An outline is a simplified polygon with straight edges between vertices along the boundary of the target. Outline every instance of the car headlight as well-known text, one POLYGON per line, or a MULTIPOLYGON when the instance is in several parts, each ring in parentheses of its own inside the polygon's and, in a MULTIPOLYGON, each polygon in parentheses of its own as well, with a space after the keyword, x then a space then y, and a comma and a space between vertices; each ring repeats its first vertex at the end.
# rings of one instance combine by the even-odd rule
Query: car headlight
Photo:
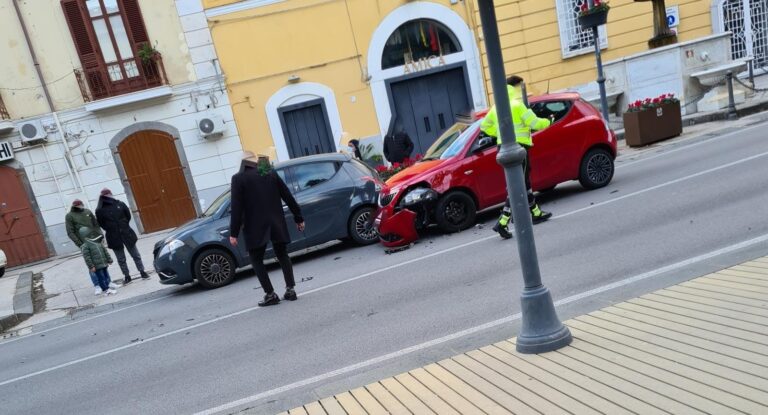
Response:
POLYGON ((425 201, 432 200, 436 199, 436 194, 432 189, 426 188, 416 188, 410 191, 404 196, 402 204, 405 206, 412 206, 421 203, 425 201))
POLYGON ((165 244, 165 245, 161 250, 159 254, 160 256, 168 254, 172 254, 177 250, 185 245, 184 242, 180 241, 181 240, 174 239, 165 244))

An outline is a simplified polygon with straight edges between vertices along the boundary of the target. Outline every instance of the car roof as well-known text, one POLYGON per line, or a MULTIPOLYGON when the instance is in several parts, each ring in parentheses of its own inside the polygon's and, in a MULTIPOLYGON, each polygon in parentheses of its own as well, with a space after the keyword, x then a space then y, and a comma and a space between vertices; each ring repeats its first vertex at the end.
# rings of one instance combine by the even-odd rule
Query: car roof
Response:
MULTIPOLYGON (((343 153, 324 153, 326 154, 321 154, 302 157, 295 158, 288 160, 275 163, 273 167, 277 169, 284 168, 315 162, 345 162, 351 159, 350 155, 343 153)), ((253 157, 248 159, 256 161, 257 157, 253 157)))
MULTIPOLYGON (((560 92, 558 93, 554 93, 532 96, 529 98, 529 102, 536 102, 556 100, 568 100, 573 101, 577 100, 581 98, 580 94, 576 92, 560 92)), ((480 119, 484 117, 488 113, 489 109, 485 109, 477 110, 472 113, 472 119, 475 121, 480 119)), ((459 121, 469 124, 472 122, 465 119, 459 121)))

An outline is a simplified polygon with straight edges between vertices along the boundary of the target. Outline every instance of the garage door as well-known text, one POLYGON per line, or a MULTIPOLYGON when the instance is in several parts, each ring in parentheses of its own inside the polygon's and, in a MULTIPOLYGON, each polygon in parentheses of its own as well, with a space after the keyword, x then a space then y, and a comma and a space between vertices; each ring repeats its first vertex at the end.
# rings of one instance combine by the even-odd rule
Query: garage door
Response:
POLYGON ((0 247, 6 254, 8 261, 8 266, 11 267, 45 259, 50 255, 27 194, 23 186, 19 172, 12 168, 5 166, 0 166, 0 247))

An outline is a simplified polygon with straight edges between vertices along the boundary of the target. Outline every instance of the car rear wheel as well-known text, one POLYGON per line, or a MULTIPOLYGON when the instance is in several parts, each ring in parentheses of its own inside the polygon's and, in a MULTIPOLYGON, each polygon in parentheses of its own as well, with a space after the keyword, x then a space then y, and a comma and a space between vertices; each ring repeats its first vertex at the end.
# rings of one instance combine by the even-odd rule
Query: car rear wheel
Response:
POLYGON ((452 191, 443 196, 437 203, 435 211, 436 220, 439 227, 445 232, 451 233, 461 231, 468 228, 474 224, 476 218, 477 208, 475 203, 472 197, 465 193, 460 191, 452 191))
POLYGON ((199 284, 206 289, 218 288, 226 285, 232 282, 234 278, 236 266, 232 255, 221 249, 214 248, 203 251, 196 259, 194 263, 194 273, 199 284))
POLYGON ((604 187, 608 185, 612 179, 615 169, 613 156, 608 150, 601 148, 593 148, 586 153, 581 162, 579 177, 579 181, 584 188, 592 190, 604 187))
POLYGON ((370 245, 378 242, 378 234, 373 226, 373 217, 375 210, 371 205, 357 209, 351 216, 348 225, 348 232, 350 240, 359 245, 370 245))

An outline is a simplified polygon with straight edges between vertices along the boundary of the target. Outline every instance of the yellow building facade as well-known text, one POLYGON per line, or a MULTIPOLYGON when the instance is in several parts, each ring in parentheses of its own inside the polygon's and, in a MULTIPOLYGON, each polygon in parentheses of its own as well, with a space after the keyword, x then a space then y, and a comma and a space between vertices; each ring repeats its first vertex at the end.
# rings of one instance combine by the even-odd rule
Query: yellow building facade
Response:
MULTIPOLYGON (((415 143, 414 153, 422 152, 455 120, 455 115, 488 106, 492 99, 476 0, 204 0, 206 14, 213 39, 222 66, 244 148, 282 160, 303 155, 343 149, 348 139, 357 138, 380 147, 381 139, 388 131, 404 129, 415 143)), ((596 72, 592 34, 578 28, 577 13, 584 0, 496 0, 496 9, 507 74, 518 73, 526 79, 531 94, 570 89, 584 91, 595 87, 596 72)), ((760 11, 759 2, 748 0, 683 0, 666 2, 680 43, 727 30, 750 30, 746 21, 734 19, 740 8, 760 11)), ((600 28, 600 40, 604 61, 610 61, 648 50, 648 41, 653 35, 652 3, 629 0, 612 0, 608 24, 600 28)), ((736 45, 733 54, 747 54, 736 45)), ((768 19, 768 12, 759 19, 768 19)))

